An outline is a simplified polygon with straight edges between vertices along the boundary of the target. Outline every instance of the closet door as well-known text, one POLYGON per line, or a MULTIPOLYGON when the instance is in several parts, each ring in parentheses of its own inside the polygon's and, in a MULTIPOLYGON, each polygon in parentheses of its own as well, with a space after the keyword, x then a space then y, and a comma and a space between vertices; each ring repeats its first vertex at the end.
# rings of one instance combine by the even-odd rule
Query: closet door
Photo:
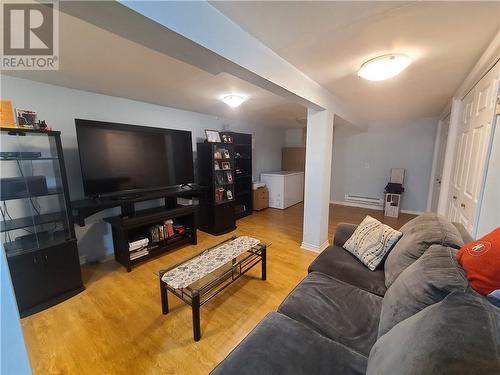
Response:
POLYGON ((462 112, 458 129, 456 151, 449 198, 448 216, 450 220, 462 223, 469 232, 473 233, 479 198, 481 191, 484 177, 487 154, 490 141, 496 99, 498 91, 499 63, 494 68, 490 70, 462 101, 462 112))

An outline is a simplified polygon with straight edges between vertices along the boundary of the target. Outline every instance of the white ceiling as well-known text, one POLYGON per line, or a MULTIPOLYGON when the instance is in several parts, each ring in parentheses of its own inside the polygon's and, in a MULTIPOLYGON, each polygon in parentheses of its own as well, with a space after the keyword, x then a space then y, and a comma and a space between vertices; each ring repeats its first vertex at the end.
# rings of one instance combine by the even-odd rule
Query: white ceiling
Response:
POLYGON ((210 2, 232 20, 313 79, 347 102, 356 105, 360 115, 370 121, 401 122, 420 117, 438 116, 462 81, 500 28, 500 2, 316 2, 304 1, 294 2, 272 1, 210 2), (374 57, 391 52, 405 53, 414 59, 413 64, 396 78, 381 82, 366 81, 357 76, 357 71, 363 62, 374 57))
MULTIPOLYGON (((305 108, 292 102, 228 74, 222 73, 215 75, 102 29, 65 13, 60 13, 60 69, 56 71, 5 71, 1 73, 62 86, 94 92, 215 115, 223 118, 245 120, 252 123, 268 126, 285 127, 303 127, 296 119, 305 115, 305 108), (237 109, 230 108, 219 100, 220 95, 233 92, 245 94, 249 99, 237 109)), ((71 6, 70 2, 65 2, 64 7, 71 6)))
MULTIPOLYGON (((465 77, 500 27, 500 2, 311 2, 307 1, 291 2, 237 2, 212 2, 219 10, 280 55, 347 103, 357 107, 360 116, 368 120, 398 123, 416 118, 439 115, 458 86, 465 77), (414 59, 414 63, 400 75, 393 79, 381 82, 371 82, 360 79, 356 73, 361 64, 368 59, 390 52, 406 53, 414 59)), ((205 113, 231 119, 238 119, 268 126, 292 127, 303 126, 295 120, 306 115, 303 107, 226 73, 213 74, 88 23, 70 15, 71 11, 60 15, 60 71, 11 71, 2 73, 53 84, 205 113), (241 92, 250 98, 238 109, 229 108, 219 100, 220 95, 230 92, 241 92)), ((60 7, 72 7, 72 2, 63 2, 60 7)))

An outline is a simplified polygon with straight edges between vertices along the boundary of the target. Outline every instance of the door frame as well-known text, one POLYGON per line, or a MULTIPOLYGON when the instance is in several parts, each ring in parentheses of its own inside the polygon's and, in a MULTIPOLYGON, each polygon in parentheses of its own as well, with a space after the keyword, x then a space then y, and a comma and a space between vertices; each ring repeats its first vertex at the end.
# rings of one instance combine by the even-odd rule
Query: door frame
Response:
MULTIPOLYGON (((456 142, 460 120, 461 108, 461 104, 462 100, 467 94, 495 64, 499 61, 500 51, 500 31, 498 31, 485 51, 454 94, 450 101, 447 104, 439 119, 444 119, 447 114, 450 113, 450 121, 446 152, 442 179, 441 190, 439 196, 438 213, 442 215, 446 215, 448 208, 448 200, 451 177, 455 154, 456 142)), ((488 150, 487 156, 489 160, 491 150, 488 150)), ((477 216, 475 219, 475 227, 477 227, 477 216)), ((496 129, 492 126, 492 135, 496 129)), ((481 199, 483 191, 484 185, 481 189, 481 199)))
MULTIPOLYGON (((441 190, 439 198, 438 213, 446 216, 449 209, 452 172, 456 156, 457 142, 457 137, 460 129, 460 118, 462 111, 463 100, 466 96, 459 98, 454 98, 453 101, 450 119, 450 129, 448 139, 448 147, 446 151, 445 161, 445 165, 443 169, 443 176, 441 190)), ((478 224, 480 219, 480 215, 485 186, 486 177, 488 172, 489 161, 491 156, 492 145, 496 128, 496 116, 492 114, 491 130, 486 145, 485 163, 482 167, 478 198, 478 202, 472 219, 472 232, 470 233, 473 238, 476 238, 478 231, 478 224)), ((500 61, 497 60, 495 64, 486 71, 481 77, 482 78, 493 69, 499 69, 500 61)), ((467 93, 468 94, 480 80, 479 79, 467 93)), ((497 96, 499 88, 497 86, 497 96)))
MULTIPOLYGON (((440 144, 443 128, 445 121, 448 122, 448 132, 450 127, 451 119, 446 120, 451 116, 451 108, 447 108, 441 117, 438 123, 434 147, 432 168, 430 177, 429 186, 427 205, 427 211, 432 212, 432 203, 434 196, 434 189, 436 176, 438 165, 438 158, 443 146, 447 150, 448 141, 448 137, 444 145, 440 144)), ((443 173, 444 171, 444 163, 446 159, 446 150, 445 155, 443 161, 443 173)), ((438 200, 441 198, 439 196, 438 200)))

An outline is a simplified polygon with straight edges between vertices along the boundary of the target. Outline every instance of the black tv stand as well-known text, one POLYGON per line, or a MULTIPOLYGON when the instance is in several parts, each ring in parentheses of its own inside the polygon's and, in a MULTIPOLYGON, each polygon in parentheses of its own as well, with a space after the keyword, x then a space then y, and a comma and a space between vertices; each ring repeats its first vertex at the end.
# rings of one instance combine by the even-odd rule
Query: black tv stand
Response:
POLYGON ((122 201, 127 201, 133 199, 137 199, 141 197, 143 195, 141 194, 135 193, 137 194, 131 194, 125 195, 115 196, 109 197, 113 200, 122 201))
POLYGON ((85 219, 94 214, 109 208, 121 207, 123 217, 127 216, 131 217, 135 215, 135 203, 150 200, 163 199, 165 203, 163 208, 168 209, 175 208, 177 204, 177 197, 183 197, 204 196, 208 190, 207 186, 202 186, 195 184, 189 184, 190 189, 178 187, 147 192, 140 194, 116 197, 99 197, 99 199, 94 199, 90 198, 81 200, 72 201, 71 205, 76 222, 81 226, 85 226, 85 219))
POLYGON ((134 216, 130 217, 117 216, 106 218, 103 220, 111 225, 113 239, 115 259, 126 268, 128 272, 136 265, 146 260, 157 256, 186 244, 197 244, 197 218, 195 206, 178 206, 174 208, 168 208, 160 207, 142 210, 135 212, 134 216), (164 238, 155 242, 150 241, 146 249, 148 253, 136 258, 132 257, 129 248, 129 242, 142 238, 148 237, 148 229, 158 224, 163 225, 164 221, 169 219, 184 226, 185 230, 182 234, 177 233, 167 238, 164 238))

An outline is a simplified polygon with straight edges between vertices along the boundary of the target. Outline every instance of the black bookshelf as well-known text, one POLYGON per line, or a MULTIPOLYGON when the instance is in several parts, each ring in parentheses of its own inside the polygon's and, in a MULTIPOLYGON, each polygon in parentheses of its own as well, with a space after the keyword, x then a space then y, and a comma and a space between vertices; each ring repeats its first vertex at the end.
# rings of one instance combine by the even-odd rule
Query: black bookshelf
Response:
POLYGON ((206 195, 200 199, 200 203, 199 207, 200 213, 199 228, 204 231, 216 235, 226 233, 235 229, 235 215, 234 204, 236 196, 235 191, 235 171, 234 148, 232 144, 220 143, 205 143, 197 143, 198 177, 199 184, 208 186, 208 191, 206 195))
POLYGON ((236 219, 238 219, 252 214, 253 208, 252 179, 252 134, 237 133, 233 133, 233 144, 235 156, 235 189, 236 193, 235 208, 236 219))
POLYGON ((16 177, 25 181, 25 186, 1 196, 1 213, 0 230, 20 314, 24 317, 54 305, 84 290, 82 280, 76 239, 71 212, 70 200, 60 134, 60 131, 46 131, 33 129, 7 128, 1 127, 1 150, 11 155, 2 154, 0 161, 2 172, 2 178, 16 177), (34 189, 29 186, 28 177, 33 177, 44 178, 45 189, 34 189), (16 157, 17 152, 39 156, 27 157, 16 157))

